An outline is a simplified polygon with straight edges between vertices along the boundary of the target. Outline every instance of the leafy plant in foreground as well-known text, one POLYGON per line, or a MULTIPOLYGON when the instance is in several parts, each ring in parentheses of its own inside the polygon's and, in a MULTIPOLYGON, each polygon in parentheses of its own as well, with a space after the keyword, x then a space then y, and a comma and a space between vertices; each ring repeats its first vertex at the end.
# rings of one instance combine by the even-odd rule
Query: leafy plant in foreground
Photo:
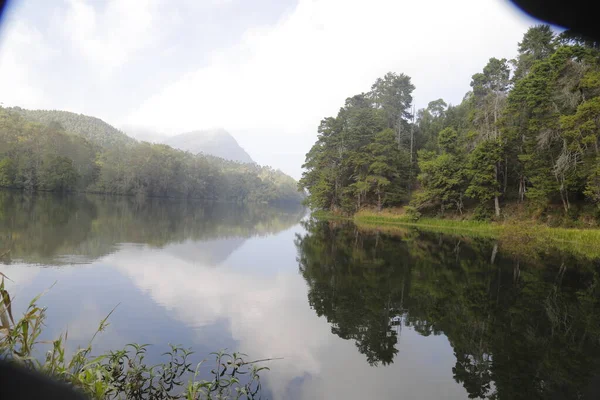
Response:
POLYGON ((98 329, 85 348, 77 349, 72 356, 67 356, 66 345, 68 331, 53 341, 43 360, 35 356, 36 345, 47 343, 38 340, 46 315, 46 309, 38 306, 39 295, 32 300, 22 318, 15 322, 12 315, 10 296, 4 285, 4 274, 0 286, 0 359, 16 363, 69 384, 94 399, 185 399, 189 400, 212 399, 261 399, 260 372, 269 368, 258 365, 270 359, 246 361, 243 353, 219 351, 211 354, 215 359, 215 366, 209 370, 210 379, 202 379, 200 372, 206 365, 207 359, 199 363, 194 368, 188 359, 192 350, 170 344, 170 350, 162 354, 166 361, 153 365, 146 363, 148 344, 128 344, 123 349, 96 356, 92 356, 92 344, 97 334, 105 330, 108 325, 107 321, 114 309, 100 323, 98 329))

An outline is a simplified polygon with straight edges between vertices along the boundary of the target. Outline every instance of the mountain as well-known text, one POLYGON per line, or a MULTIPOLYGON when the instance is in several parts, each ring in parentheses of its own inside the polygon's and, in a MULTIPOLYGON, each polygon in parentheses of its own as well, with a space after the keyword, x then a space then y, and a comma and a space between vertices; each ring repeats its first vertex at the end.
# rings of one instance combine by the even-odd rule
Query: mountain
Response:
POLYGON ((36 110, 32 111, 16 108, 4 108, 0 106, 0 187, 30 191, 87 192, 126 195, 183 198, 256 203, 299 202, 304 198, 297 190, 297 181, 278 170, 252 163, 250 158, 233 139, 221 133, 209 136, 223 144, 218 149, 231 154, 216 151, 207 146, 203 148, 204 153, 194 154, 174 148, 168 145, 137 141, 97 118, 61 111, 36 110), (239 160, 251 161, 246 163, 233 161, 212 155, 208 152, 239 160))
POLYGON ((136 140, 128 136, 123 132, 98 118, 70 112, 57 110, 28 110, 17 107, 9 108, 9 110, 17 113, 27 120, 40 123, 44 125, 50 125, 57 122, 66 132, 73 133, 80 135, 92 143, 104 148, 108 148, 119 147, 134 144, 136 140))
POLYGON ((194 131, 182 134, 166 139, 163 143, 175 148, 193 153, 193 154, 202 153, 219 157, 229 160, 244 163, 255 163, 250 156, 238 143, 232 135, 223 129, 214 129, 216 130, 194 131))

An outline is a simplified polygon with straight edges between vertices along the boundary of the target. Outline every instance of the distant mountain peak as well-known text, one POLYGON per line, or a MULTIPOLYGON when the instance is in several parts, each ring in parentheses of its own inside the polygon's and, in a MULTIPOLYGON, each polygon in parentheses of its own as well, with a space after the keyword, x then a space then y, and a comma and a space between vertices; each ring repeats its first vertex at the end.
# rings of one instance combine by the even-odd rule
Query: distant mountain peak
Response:
POLYGON ((198 130, 184 133, 165 139, 164 143, 170 146, 181 150, 188 151, 195 154, 200 153, 211 155, 233 161, 244 163, 255 163, 248 153, 243 149, 232 135, 223 128, 217 128, 208 130, 198 130))

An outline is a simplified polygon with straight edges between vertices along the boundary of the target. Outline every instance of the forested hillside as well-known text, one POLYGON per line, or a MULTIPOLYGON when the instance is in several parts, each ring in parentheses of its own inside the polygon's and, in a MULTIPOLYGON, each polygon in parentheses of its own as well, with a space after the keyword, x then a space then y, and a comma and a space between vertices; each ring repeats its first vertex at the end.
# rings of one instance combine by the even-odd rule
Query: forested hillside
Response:
MULTIPOLYGON (((336 117, 325 118, 320 125, 318 139, 306 157, 305 170, 299 186, 309 191, 308 204, 314 208, 352 212, 366 206, 378 208, 411 204, 421 212, 443 214, 450 211, 461 215, 466 208, 479 215, 500 216, 508 203, 520 203, 538 215, 557 209, 572 217, 585 213, 600 216, 600 159, 599 146, 600 118, 600 44, 567 31, 556 36, 546 24, 529 28, 518 45, 515 60, 491 58, 481 71, 472 76, 471 89, 459 105, 448 105, 441 99, 431 101, 424 110, 412 111, 412 93, 415 88, 409 77, 403 74, 388 73, 373 84, 371 91, 348 98, 336 117)), ((441 74, 433 79, 448 79, 441 74)))
POLYGON ((70 112, 57 110, 28 110, 17 107, 8 109, 22 115, 25 119, 46 125, 59 124, 66 132, 81 135, 93 144, 106 148, 133 144, 136 141, 124 133, 98 118, 70 112))
MULTIPOLYGON (((0 108, 0 187, 26 190, 67 191, 83 191, 115 194, 197 198, 215 200, 262 202, 287 201, 300 201, 302 196, 297 191, 294 179, 279 171, 253 164, 240 164, 215 157, 191 154, 161 144, 139 143, 128 137, 121 138, 122 133, 104 122, 88 117, 74 121, 87 121, 96 128, 86 128, 86 124, 79 124, 76 133, 64 128, 63 120, 54 121, 50 116, 47 123, 33 122, 23 116, 30 114, 22 110, 0 108)), ((70 116, 77 114, 59 113, 55 115, 70 116)), ((42 110, 39 115, 46 115, 42 110)))

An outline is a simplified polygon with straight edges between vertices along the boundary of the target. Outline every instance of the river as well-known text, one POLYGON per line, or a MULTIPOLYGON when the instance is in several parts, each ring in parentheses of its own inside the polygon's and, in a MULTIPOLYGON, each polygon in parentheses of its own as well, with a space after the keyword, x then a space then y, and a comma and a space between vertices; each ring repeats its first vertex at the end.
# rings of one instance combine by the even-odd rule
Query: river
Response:
POLYGON ((403 228, 388 232, 360 229, 350 223, 315 221, 301 208, 204 203, 176 200, 82 195, 62 196, 0 192, 0 254, 10 251, 0 264, 0 271, 13 281, 5 281, 13 298, 14 316, 22 314, 32 297, 47 290, 39 302, 47 308, 47 324, 41 339, 51 339, 68 329, 69 349, 86 344, 102 319, 117 305, 106 330, 95 339, 95 353, 116 348, 132 342, 153 344, 148 357, 157 361, 170 343, 193 347, 195 362, 222 348, 243 351, 251 359, 274 358, 262 378, 264 399, 442 399, 488 398, 493 399, 591 398, 600 380, 600 261, 547 247, 514 249, 488 238, 450 236, 403 228))

